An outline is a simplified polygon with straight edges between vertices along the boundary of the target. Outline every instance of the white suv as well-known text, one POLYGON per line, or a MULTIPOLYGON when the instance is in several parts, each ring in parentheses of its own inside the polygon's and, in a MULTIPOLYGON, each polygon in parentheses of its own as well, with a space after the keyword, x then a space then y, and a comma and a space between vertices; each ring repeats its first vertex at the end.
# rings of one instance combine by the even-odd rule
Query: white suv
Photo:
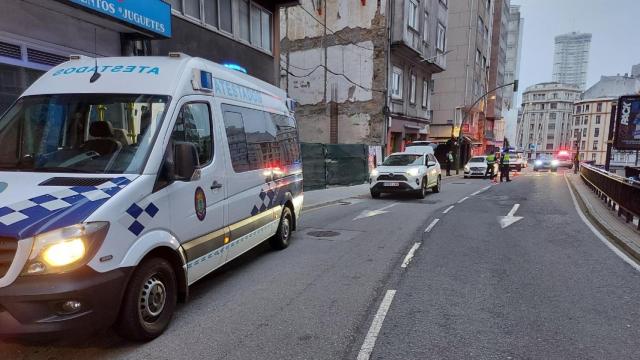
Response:
POLYGON ((377 198, 383 193, 412 192, 416 193, 418 198, 423 199, 429 189, 436 193, 441 191, 441 170, 440 165, 433 154, 426 154, 406 153, 393 153, 386 158, 382 165, 372 171, 369 178, 371 197, 377 198))

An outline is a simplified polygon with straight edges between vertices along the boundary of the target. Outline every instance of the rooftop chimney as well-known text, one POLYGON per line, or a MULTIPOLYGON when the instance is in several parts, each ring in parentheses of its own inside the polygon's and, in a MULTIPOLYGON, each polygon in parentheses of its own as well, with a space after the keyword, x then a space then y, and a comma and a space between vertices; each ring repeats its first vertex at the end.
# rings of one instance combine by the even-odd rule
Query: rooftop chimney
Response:
POLYGON ((632 77, 636 78, 640 77, 640 64, 637 64, 632 66, 631 73, 632 77))

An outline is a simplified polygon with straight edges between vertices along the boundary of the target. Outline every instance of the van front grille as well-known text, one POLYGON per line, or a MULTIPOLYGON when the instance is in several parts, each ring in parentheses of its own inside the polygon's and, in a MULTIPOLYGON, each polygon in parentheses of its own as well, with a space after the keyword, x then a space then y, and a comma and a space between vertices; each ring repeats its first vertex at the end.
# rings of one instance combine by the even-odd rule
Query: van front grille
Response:
POLYGON ((12 263, 16 253, 18 244, 16 239, 8 237, 0 237, 0 278, 4 277, 8 271, 12 263))

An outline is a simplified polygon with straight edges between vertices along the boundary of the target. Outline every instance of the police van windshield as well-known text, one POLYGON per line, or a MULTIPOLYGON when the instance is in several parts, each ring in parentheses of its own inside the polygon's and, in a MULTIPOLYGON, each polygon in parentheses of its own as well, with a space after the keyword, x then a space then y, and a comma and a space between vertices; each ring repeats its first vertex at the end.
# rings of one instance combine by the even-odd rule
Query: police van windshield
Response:
POLYGON ((22 97, 0 119, 0 170, 7 171, 58 172, 79 173, 140 173, 151 149, 155 134, 162 121, 170 98, 165 96, 126 94, 58 94, 22 97))

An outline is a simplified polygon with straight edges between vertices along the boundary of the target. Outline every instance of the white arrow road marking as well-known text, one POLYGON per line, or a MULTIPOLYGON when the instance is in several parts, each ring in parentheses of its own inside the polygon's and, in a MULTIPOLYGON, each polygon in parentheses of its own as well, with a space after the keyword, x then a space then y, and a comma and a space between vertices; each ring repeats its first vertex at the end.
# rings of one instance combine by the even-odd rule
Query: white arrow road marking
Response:
POLYGON ((379 215, 386 213, 389 213, 386 210, 396 205, 397 205, 397 203, 393 203, 389 205, 376 210, 365 210, 359 215, 352 220, 353 221, 360 219, 374 216, 379 215))
POLYGON ((411 248, 408 253, 404 259, 403 263, 401 264, 401 268, 406 268, 413 258, 416 250, 420 247, 421 243, 417 242, 411 247, 411 248))
POLYGON ((390 307, 396 292, 396 290, 387 290, 387 291, 374 318, 356 359, 359 360, 369 360, 370 357, 375 345, 378 335, 388 311, 390 307))
POLYGON ((519 216, 514 216, 514 215, 520 206, 520 204, 514 204, 513 208, 511 209, 507 215, 507 216, 502 217, 498 217, 498 220, 500 224, 502 229, 503 229, 524 218, 519 216))

